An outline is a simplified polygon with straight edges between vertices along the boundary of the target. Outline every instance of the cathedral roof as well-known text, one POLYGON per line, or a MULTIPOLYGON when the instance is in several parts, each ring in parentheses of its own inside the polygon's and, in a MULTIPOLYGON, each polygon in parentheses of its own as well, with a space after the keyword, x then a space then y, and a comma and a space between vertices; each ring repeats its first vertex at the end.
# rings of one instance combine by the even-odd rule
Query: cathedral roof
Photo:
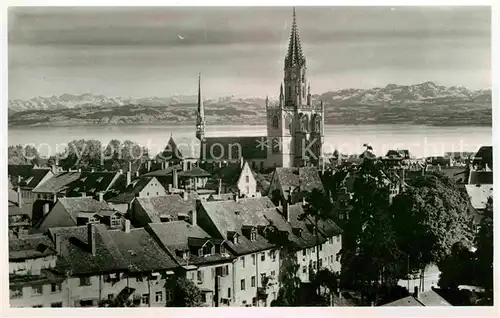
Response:
POLYGON ((242 157, 246 159, 267 159, 267 137, 257 136, 245 136, 243 137, 209 137, 205 138, 201 151, 202 160, 238 160, 242 157))

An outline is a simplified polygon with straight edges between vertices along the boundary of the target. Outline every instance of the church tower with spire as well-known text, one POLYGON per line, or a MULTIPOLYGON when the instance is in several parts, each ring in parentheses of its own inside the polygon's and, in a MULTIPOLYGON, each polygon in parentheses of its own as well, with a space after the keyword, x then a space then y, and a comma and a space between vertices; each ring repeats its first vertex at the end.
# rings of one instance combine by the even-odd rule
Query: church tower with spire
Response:
POLYGON ((280 86, 280 92, 278 105, 270 106, 266 99, 268 141, 268 166, 291 167, 309 165, 318 165, 322 163, 324 136, 324 113, 323 104, 313 106, 312 102, 310 85, 307 81, 307 74, 306 59, 302 50, 296 16, 294 7, 292 25, 287 53, 284 60, 284 79, 280 86))
POLYGON ((205 118, 203 101, 201 93, 201 73, 199 74, 198 83, 198 94, 197 109, 196 130, 196 137, 202 142, 205 137, 205 118))

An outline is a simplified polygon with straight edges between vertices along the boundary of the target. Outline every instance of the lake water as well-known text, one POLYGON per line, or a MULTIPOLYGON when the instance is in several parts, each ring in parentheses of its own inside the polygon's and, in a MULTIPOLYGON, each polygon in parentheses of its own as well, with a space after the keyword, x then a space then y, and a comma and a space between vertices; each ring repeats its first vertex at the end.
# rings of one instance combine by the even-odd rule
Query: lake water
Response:
MULTIPOLYGON (((438 127, 411 125, 326 125, 325 130, 325 152, 332 152, 337 148, 341 153, 354 154, 363 152, 363 144, 368 143, 372 146, 376 155, 383 155, 390 149, 409 149, 412 154, 417 157, 442 155, 447 151, 477 151, 481 145, 492 145, 492 127, 438 127)), ((121 141, 131 140, 147 147, 153 155, 165 148, 165 146, 171 134, 178 143, 188 143, 195 142, 195 126, 143 125, 126 125, 120 126, 32 127, 13 127, 8 130, 8 145, 24 144, 34 144, 42 155, 49 155, 61 152, 70 141, 77 139, 96 139, 106 144, 113 139, 117 139, 121 141)), ((266 126, 233 125, 215 126, 207 126, 207 136, 266 136, 266 126)))

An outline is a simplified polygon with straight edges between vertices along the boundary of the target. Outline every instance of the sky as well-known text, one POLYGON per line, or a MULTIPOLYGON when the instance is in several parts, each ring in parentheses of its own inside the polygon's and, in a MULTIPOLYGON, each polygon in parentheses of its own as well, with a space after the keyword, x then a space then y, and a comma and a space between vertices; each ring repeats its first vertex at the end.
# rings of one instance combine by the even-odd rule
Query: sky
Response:
MULTIPOLYGON (((292 19, 292 7, 212 7, 208 8, 156 7, 131 8, 103 7, 73 7, 46 8, 10 7, 8 15, 8 41, 9 99, 27 99, 37 96, 92 93, 120 97, 135 97, 185 95, 197 94, 197 75, 202 72, 203 94, 206 99, 230 95, 241 96, 278 96, 292 19)), ((488 7, 296 7, 297 19, 302 46, 307 62, 308 76, 313 94, 347 88, 368 88, 384 86, 391 83, 405 85, 430 81, 449 86, 456 85, 476 89, 491 88, 491 13, 488 7)))

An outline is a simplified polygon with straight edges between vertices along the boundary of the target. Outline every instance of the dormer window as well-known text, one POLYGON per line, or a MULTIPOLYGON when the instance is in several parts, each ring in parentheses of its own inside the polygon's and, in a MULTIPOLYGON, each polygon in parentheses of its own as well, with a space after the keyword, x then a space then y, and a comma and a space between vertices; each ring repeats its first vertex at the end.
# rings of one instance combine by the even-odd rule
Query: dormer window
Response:
POLYGON ((293 234, 299 237, 303 236, 302 235, 302 229, 300 228, 292 228, 292 230, 293 234))
POLYGON ((96 180, 99 184, 103 179, 103 177, 100 177, 96 180))
POLYGON ((250 234, 250 239, 251 241, 255 241, 257 236, 257 234, 255 230, 253 230, 250 234))
POLYGON ((200 257, 203 256, 215 255, 215 248, 214 244, 209 241, 208 241, 199 249, 198 253, 200 257))
POLYGON ((83 177, 81 180, 81 182, 85 182, 87 178, 88 177, 83 177))

